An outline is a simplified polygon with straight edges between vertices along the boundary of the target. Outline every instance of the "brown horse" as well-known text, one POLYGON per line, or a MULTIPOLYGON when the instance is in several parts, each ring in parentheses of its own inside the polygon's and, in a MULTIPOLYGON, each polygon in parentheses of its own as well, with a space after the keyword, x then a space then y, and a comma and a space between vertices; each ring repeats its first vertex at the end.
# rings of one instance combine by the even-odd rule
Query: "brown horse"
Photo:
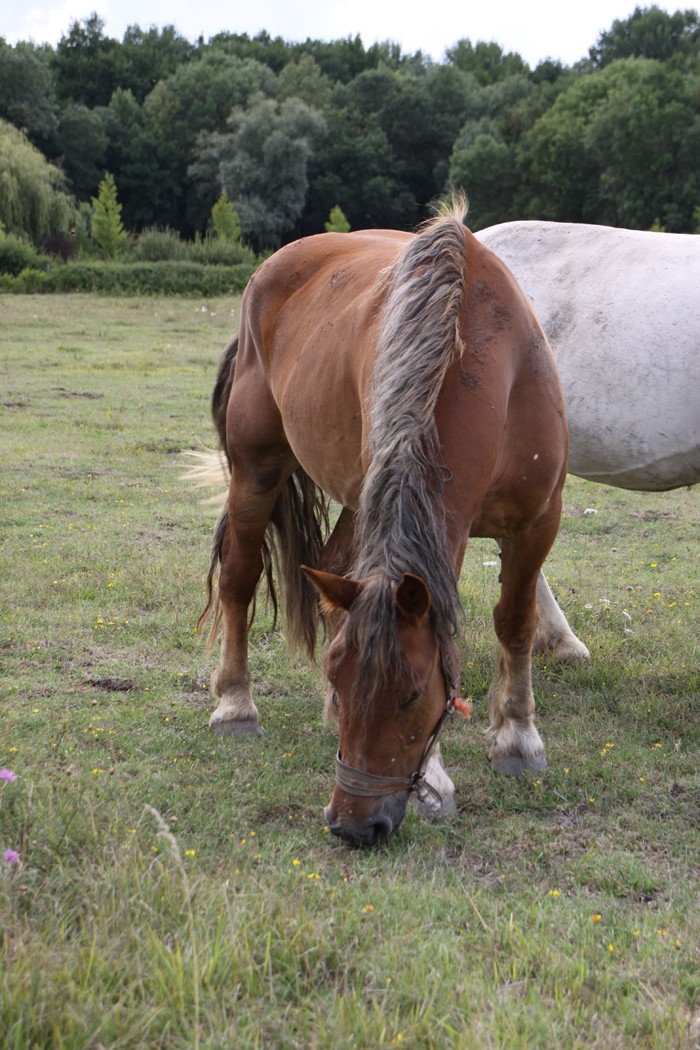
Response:
POLYGON ((457 580, 469 535, 502 539, 501 595, 493 614, 502 660, 489 697, 493 769, 511 773, 545 768, 544 748, 533 722, 530 654, 537 623, 537 577, 557 532, 566 467, 567 437, 563 400, 550 349, 531 308, 508 269, 463 226, 464 210, 456 206, 413 235, 389 230, 319 235, 288 244, 260 266, 244 293, 239 334, 222 361, 213 399, 214 416, 230 468, 229 501, 216 529, 205 616, 214 605, 214 631, 223 625, 221 656, 211 686, 219 701, 210 723, 215 730, 236 735, 262 732, 253 698, 247 652, 249 612, 263 569, 271 586, 273 553, 286 590, 288 634, 314 650, 317 589, 332 637, 326 671, 337 700, 339 743, 335 790, 326 813, 330 831, 355 844, 375 844, 400 824, 412 788, 429 808, 449 809, 452 785, 439 763, 437 737, 460 681, 455 643, 462 617, 457 580), (324 550, 328 496, 344 508, 324 550))

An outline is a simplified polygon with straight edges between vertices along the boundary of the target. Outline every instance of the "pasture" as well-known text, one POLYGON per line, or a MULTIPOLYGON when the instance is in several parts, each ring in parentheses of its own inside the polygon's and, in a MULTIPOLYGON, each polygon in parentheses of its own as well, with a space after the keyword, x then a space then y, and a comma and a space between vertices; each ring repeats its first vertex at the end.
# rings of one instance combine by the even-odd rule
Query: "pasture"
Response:
POLYGON ((700 615, 700 490, 635 495, 569 478, 561 531, 545 571, 571 625, 592 651, 590 665, 558 666, 539 656, 534 663, 536 722, 547 749, 549 771, 515 780, 493 776, 487 762, 485 699, 496 651, 489 613, 496 597, 496 544, 478 541, 468 549, 461 585, 468 623, 461 692, 475 701, 471 723, 455 720, 443 734, 443 757, 456 786, 459 818, 431 824, 410 811, 399 832, 377 851, 353 851, 331 839, 322 815, 332 789, 336 741, 322 721, 322 671, 292 660, 261 608, 251 635, 251 660, 265 736, 258 739, 219 738, 209 731, 208 676, 216 661, 193 632, 202 601, 215 513, 180 482, 182 449, 212 444, 209 400, 219 357, 237 323, 237 301, 0 296, 0 551, 0 767, 17 775, 0 781, 0 1026, 4 1047, 76 1050, 382 1047, 427 1048, 691 1048, 700 1044, 700 615))

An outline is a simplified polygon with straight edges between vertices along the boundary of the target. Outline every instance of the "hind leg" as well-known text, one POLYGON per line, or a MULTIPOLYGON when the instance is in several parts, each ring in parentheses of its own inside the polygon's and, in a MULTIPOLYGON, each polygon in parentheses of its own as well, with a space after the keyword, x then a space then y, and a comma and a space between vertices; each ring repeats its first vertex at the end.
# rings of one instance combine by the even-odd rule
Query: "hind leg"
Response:
MULTIPOLYGON (((570 627, 564 613, 558 604, 549 586, 542 569, 538 575, 537 588, 538 624, 533 645, 533 652, 549 654, 553 660, 561 661, 590 660, 590 652, 583 642, 579 640, 570 627)), ((502 541, 498 540, 499 551, 502 550, 502 541)))
POLYGON ((590 652, 583 642, 579 640, 570 627, 566 618, 550 589, 544 574, 540 572, 537 585, 537 599, 539 614, 539 621, 534 644, 535 651, 551 654, 552 658, 559 661, 584 660, 590 659, 590 652))
POLYGON ((502 547, 501 597, 494 611, 494 625, 501 648, 500 666, 489 693, 490 731, 496 735, 490 755, 493 769, 498 772, 519 775, 525 770, 544 770, 546 766, 544 747, 533 720, 535 705, 531 681, 531 651, 537 628, 537 583, 539 572, 556 533, 556 526, 546 522, 525 533, 504 539, 502 547))
POLYGON ((266 530, 279 493, 297 465, 287 443, 279 413, 267 386, 254 367, 241 369, 242 376, 234 380, 227 411, 226 442, 231 464, 231 475, 224 533, 219 546, 220 568, 218 586, 218 599, 222 625, 222 639, 219 663, 211 678, 211 689, 219 704, 210 718, 210 725, 216 733, 234 735, 258 735, 262 732, 258 712, 252 697, 248 649, 249 612, 263 568, 262 549, 266 530))
POLYGON ((218 698, 218 705, 210 719, 210 727, 219 734, 236 735, 258 735, 262 733, 258 712, 252 697, 248 650, 249 608, 254 597, 263 568, 262 547, 266 528, 282 482, 265 491, 260 491, 258 480, 233 468, 226 529, 220 549, 220 570, 218 587, 222 626, 222 637, 219 663, 211 678, 212 693, 218 698))

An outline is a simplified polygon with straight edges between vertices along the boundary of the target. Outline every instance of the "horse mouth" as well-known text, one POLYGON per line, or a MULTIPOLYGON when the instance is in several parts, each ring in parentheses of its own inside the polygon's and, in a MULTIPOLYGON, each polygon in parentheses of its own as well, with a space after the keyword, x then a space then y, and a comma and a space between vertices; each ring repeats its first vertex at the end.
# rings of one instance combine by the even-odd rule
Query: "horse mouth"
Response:
POLYGON ((330 832, 337 837, 346 845, 358 848, 373 848, 384 842, 398 827, 405 816, 407 800, 407 792, 403 791, 395 794, 378 798, 368 817, 362 821, 355 821, 339 815, 334 817, 332 813, 332 803, 323 811, 330 832))

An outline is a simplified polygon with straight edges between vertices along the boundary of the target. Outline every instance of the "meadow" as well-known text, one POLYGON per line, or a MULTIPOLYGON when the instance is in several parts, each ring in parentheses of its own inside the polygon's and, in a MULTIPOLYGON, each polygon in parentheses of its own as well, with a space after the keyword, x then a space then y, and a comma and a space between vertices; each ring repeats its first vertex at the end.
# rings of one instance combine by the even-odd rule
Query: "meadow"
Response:
POLYGON ((238 300, 114 299, 79 296, 0 296, 0 1025, 4 1050, 219 1050, 337 1048, 683 1048, 700 1047, 700 676, 699 672, 700 488, 664 494, 631 494, 569 478, 561 531, 548 564, 548 578, 572 625, 592 651, 590 664, 562 666, 537 656, 534 669, 537 723, 547 749, 549 771, 517 779, 494 777, 487 762, 485 699, 496 653, 490 619, 498 570, 494 543, 470 544, 461 581, 466 620, 461 691, 475 702, 472 722, 454 720, 443 735, 443 756, 457 788, 458 818, 430 823, 411 810, 398 832, 377 851, 350 851, 329 835, 322 814, 332 789, 336 739, 323 722, 322 652, 316 668, 291 657, 263 607, 252 631, 252 667, 265 736, 248 740, 215 737, 206 725, 213 706, 207 680, 216 660, 193 630, 203 603, 215 511, 182 482, 182 450, 212 445, 209 400, 219 356, 236 327, 238 300))

